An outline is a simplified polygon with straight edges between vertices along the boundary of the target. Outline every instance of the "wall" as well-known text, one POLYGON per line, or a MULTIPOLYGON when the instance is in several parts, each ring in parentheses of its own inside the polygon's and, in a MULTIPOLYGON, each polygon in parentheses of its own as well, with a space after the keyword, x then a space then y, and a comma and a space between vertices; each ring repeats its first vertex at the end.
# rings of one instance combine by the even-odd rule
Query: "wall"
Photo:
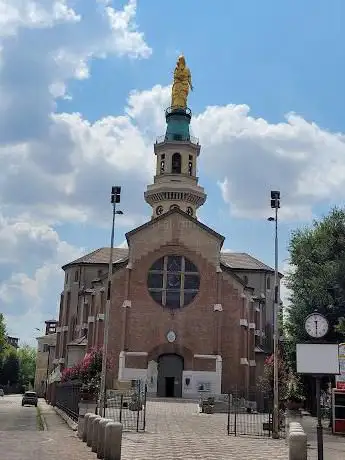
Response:
POLYGON ((67 363, 67 367, 72 367, 81 361, 84 356, 86 351, 84 346, 79 345, 77 346, 68 346, 67 363))

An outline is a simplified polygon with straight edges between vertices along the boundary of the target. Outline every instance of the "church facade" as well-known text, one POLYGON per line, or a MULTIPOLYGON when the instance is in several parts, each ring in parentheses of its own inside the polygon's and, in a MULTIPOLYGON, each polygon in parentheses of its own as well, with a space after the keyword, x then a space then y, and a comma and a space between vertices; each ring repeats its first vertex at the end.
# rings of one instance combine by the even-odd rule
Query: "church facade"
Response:
MULTIPOLYGON (((148 222, 126 234, 128 249, 115 248, 113 256, 113 268, 108 351, 112 364, 107 376, 107 388, 115 388, 118 381, 143 380, 147 385, 149 394, 164 397, 176 397, 193 398, 201 393, 220 394, 236 388, 247 392, 255 386, 258 378, 263 372, 263 363, 272 346, 273 298, 274 270, 246 253, 222 252, 224 237, 198 220, 197 211, 206 201, 205 190, 198 184, 197 163, 201 148, 198 140, 190 136, 189 127, 192 114, 188 108, 171 106, 165 113, 167 126, 165 135, 154 143, 154 153, 156 157, 156 173, 152 184, 148 185, 144 198, 152 209, 152 217, 148 222)), ((105 294, 109 248, 101 248, 65 265, 65 284, 61 299, 55 361, 60 368, 72 366, 90 349, 103 343, 105 294)))

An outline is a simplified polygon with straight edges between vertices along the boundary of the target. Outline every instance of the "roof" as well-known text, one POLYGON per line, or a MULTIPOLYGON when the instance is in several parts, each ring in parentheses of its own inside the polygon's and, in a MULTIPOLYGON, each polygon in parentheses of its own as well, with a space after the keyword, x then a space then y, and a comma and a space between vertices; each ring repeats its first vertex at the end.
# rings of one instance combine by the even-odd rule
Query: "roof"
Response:
MULTIPOLYGON (((66 264, 61 268, 64 269, 71 265, 88 264, 108 264, 110 256, 110 248, 102 247, 77 259, 66 264)), ((128 256, 128 248, 119 248, 115 247, 113 250, 113 263, 123 262, 128 256)))
POLYGON ((86 346, 87 344, 87 338, 85 336, 81 336, 83 337, 78 338, 73 341, 70 342, 66 345, 71 346, 86 346))
POLYGON ((130 236, 142 230, 143 229, 155 224, 157 222, 161 220, 165 220, 169 216, 173 214, 179 214, 188 220, 194 223, 201 228, 221 241, 221 246, 226 238, 222 235, 221 235, 212 229, 195 218, 189 215, 185 212, 178 208, 174 208, 159 216, 154 218, 140 226, 134 229, 127 233, 126 232, 126 237, 127 241, 130 236))
MULTIPOLYGON (((226 252, 227 253, 221 252, 221 263, 228 268, 235 270, 262 271, 267 271, 274 272, 273 268, 270 267, 257 259, 246 253, 226 252)), ((65 269, 67 266, 83 264, 108 264, 110 255, 110 248, 103 247, 96 250, 81 257, 80 258, 70 262, 61 268, 65 269)), ((128 259, 128 248, 113 248, 113 264, 124 262, 128 259)))
POLYGON ((221 262, 230 268, 238 270, 255 270, 274 271, 273 269, 259 260, 250 255, 246 253, 241 253, 227 252, 221 254, 221 262))

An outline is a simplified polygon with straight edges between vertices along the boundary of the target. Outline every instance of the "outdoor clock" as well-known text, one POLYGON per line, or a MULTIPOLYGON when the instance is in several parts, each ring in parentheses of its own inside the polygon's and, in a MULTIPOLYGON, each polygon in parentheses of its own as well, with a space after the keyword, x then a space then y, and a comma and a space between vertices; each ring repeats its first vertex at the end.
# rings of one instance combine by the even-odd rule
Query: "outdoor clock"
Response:
POLYGON ((329 325, 328 321, 322 314, 318 313, 312 313, 306 318, 305 323, 305 329, 307 333, 310 337, 318 339, 323 337, 327 334, 329 329, 329 325))

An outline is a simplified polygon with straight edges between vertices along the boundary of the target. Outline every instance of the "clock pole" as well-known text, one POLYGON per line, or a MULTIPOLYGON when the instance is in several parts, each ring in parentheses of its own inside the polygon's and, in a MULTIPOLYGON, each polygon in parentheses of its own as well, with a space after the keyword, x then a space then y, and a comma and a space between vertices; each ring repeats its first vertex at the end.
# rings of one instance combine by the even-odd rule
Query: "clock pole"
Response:
MULTIPOLYGON (((305 320, 305 330, 309 336, 317 341, 324 338, 324 336, 328 333, 329 329, 329 324, 327 318, 315 310, 314 313, 310 314, 305 320)), ((318 460, 324 460, 323 437, 323 429, 321 417, 321 376, 316 374, 316 394, 317 416, 317 440, 318 460)))
POLYGON ((324 456, 323 455, 324 450, 323 449, 323 429, 321 417, 321 406, 320 402, 321 394, 321 380, 320 376, 316 376, 316 382, 317 414, 317 442, 318 456, 318 460, 323 460, 324 456))

